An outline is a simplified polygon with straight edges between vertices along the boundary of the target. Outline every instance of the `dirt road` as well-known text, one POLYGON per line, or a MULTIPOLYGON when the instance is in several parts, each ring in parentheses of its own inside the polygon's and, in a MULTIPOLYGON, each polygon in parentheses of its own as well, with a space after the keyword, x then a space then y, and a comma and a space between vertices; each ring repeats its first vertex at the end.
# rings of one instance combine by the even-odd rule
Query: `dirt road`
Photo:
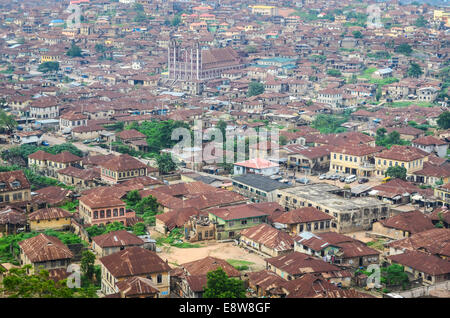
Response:
POLYGON ((249 252, 243 248, 235 246, 231 242, 227 243, 220 243, 212 242, 214 243, 209 243, 203 247, 197 248, 186 248, 166 247, 162 248, 162 252, 157 254, 164 260, 167 259, 171 267, 175 267, 182 264, 200 259, 209 256, 220 258, 226 260, 236 260, 254 263, 249 266, 252 271, 258 271, 265 268, 265 262, 263 257, 249 252))

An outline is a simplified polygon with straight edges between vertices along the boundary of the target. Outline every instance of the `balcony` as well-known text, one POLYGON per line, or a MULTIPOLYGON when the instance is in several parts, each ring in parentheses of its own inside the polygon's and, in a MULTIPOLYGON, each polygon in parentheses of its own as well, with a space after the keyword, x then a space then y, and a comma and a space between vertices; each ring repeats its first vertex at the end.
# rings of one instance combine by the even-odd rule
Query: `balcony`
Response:
POLYGON ((374 170, 375 168, 375 164, 373 164, 369 162, 361 162, 359 165, 359 166, 361 169, 374 170))

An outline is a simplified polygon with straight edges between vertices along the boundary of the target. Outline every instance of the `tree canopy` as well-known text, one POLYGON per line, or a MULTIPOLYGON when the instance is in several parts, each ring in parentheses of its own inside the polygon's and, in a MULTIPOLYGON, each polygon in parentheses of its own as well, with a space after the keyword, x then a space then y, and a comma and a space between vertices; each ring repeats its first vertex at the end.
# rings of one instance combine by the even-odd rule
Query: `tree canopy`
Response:
POLYGON ((423 73, 422 69, 419 64, 415 63, 416 62, 411 62, 407 72, 408 77, 412 77, 416 78, 420 77, 423 73))
POLYGON ((41 72, 45 73, 52 72, 56 72, 60 70, 59 62, 54 62, 48 61, 50 62, 45 62, 40 64, 38 67, 38 71, 41 72))
POLYGON ((203 298, 246 298, 245 291, 244 282, 240 280, 232 278, 229 278, 223 269, 219 267, 219 268, 214 271, 209 272, 207 275, 207 285, 204 290, 203 298))
POLYGON ((441 113, 438 118, 437 122, 438 126, 442 129, 449 129, 450 127, 450 112, 448 111, 444 111, 446 112, 441 113))
POLYGON ((404 180, 406 180, 406 175, 407 171, 405 167, 397 166, 392 166, 387 169, 385 175, 394 178, 398 178, 404 180))
POLYGON ((26 272, 31 269, 31 265, 26 265, 21 268, 12 268, 8 271, 1 284, 0 292, 4 292, 9 298, 97 298, 95 287, 83 288, 69 288, 66 283, 67 279, 57 282, 53 281, 49 276, 49 272, 46 270, 41 270, 37 273, 35 273, 30 275, 26 272))
POLYGON ((159 172, 162 174, 167 174, 172 171, 176 170, 177 166, 175 162, 173 160, 170 154, 166 153, 165 153, 161 155, 160 155, 156 158, 159 172))
POLYGON ((67 56, 74 57, 80 57, 82 56, 82 52, 80 47, 73 43, 69 49, 66 53, 67 56))
POLYGON ((264 94, 264 86, 262 83, 258 82, 251 82, 248 87, 248 89, 247 96, 250 97, 262 94, 263 92, 264 94))

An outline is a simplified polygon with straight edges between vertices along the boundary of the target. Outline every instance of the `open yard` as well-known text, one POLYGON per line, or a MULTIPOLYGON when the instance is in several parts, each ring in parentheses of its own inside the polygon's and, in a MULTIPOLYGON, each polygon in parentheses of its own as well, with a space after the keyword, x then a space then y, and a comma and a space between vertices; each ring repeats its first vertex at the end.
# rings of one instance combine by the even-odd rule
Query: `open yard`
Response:
POLYGON ((241 266, 245 265, 249 267, 249 270, 256 271, 261 270, 265 268, 265 263, 264 258, 237 246, 234 246, 232 242, 223 243, 209 242, 198 248, 180 248, 165 246, 160 248, 163 251, 157 254, 164 260, 168 259, 169 265, 173 268, 181 264, 197 260, 209 256, 220 258, 225 260, 234 266, 241 266))

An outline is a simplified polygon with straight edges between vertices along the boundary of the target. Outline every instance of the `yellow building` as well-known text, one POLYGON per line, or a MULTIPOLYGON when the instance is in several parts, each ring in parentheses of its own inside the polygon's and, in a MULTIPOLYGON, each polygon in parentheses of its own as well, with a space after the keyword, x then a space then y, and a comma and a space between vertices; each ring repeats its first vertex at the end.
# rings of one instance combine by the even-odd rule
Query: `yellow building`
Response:
POLYGON ((445 26, 450 27, 450 21, 449 16, 450 18, 450 12, 447 12, 443 10, 434 10, 434 20, 437 21, 441 21, 445 23, 445 26))
POLYGON ((384 177, 386 172, 389 167, 400 166, 406 168, 407 176, 409 176, 415 172, 423 169, 423 163, 428 161, 429 153, 414 147, 408 146, 402 146, 394 145, 389 149, 381 152, 375 155, 375 163, 376 175, 380 177, 384 177))
POLYGON ((258 5, 254 5, 256 6, 250 6, 250 7, 252 10, 252 14, 262 15, 267 16, 274 16, 278 15, 278 8, 274 6, 258 5))
POLYGON ((28 220, 30 227, 30 231, 43 231, 48 229, 59 230, 64 230, 69 228, 71 223, 72 214, 69 212, 60 208, 54 207, 50 208, 46 208, 38 210, 28 215, 28 220))
POLYGON ((330 172, 334 172, 350 174, 360 176, 368 177, 372 176, 375 170, 375 161, 374 156, 381 151, 384 147, 373 147, 365 145, 347 145, 345 146, 336 147, 331 153, 330 166, 330 172))
POLYGON ((31 200, 31 187, 28 180, 22 170, 13 171, 0 172, 0 206, 7 205, 11 203, 15 203, 24 202, 31 200))
POLYGON ((107 295, 118 293, 119 291, 117 284, 122 281, 131 277, 141 277, 149 279, 154 283, 154 287, 158 289, 160 297, 168 297, 170 293, 170 279, 169 272, 171 269, 169 265, 159 257, 156 253, 140 247, 131 247, 119 252, 100 258, 102 278, 101 288, 103 293, 107 295))
POLYGON ((449 207, 450 205, 450 183, 448 183, 446 184, 434 189, 434 195, 437 199, 438 202, 444 206, 449 207))

